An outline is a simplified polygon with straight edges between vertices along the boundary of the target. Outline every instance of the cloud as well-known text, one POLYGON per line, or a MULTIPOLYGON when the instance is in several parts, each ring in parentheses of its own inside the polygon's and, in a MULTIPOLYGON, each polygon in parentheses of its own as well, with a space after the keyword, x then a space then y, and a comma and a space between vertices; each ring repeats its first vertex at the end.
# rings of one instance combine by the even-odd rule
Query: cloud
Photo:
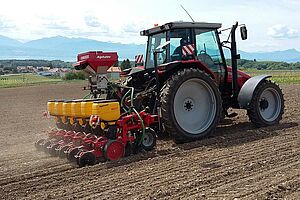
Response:
POLYGON ((41 24, 43 26, 38 28, 43 28, 53 30, 61 30, 66 31, 71 29, 71 24, 65 19, 60 18, 59 16, 55 16, 51 15, 50 16, 46 15, 48 16, 38 16, 39 21, 38 19, 36 22, 37 24, 41 24))
POLYGON ((151 23, 143 22, 139 22, 137 23, 129 23, 122 26, 123 33, 124 32, 130 34, 138 34, 139 36, 140 31, 146 29, 150 27, 146 27, 145 24, 149 24, 151 23))
POLYGON ((274 38, 289 38, 287 39, 295 38, 299 37, 299 31, 297 29, 289 28, 288 26, 280 24, 272 26, 268 30, 268 35, 274 38))
POLYGON ((59 30, 68 30, 72 29, 68 26, 62 23, 51 22, 49 23, 43 24, 47 27, 46 28, 50 29, 59 30))
POLYGON ((106 25, 100 22, 100 20, 96 17, 91 15, 89 16, 85 16, 84 19, 86 25, 93 28, 98 28, 100 32, 109 32, 109 27, 106 25))
POLYGON ((125 31, 123 32, 135 33, 139 33, 141 30, 140 26, 136 24, 127 24, 125 25, 123 30, 125 31))
POLYGON ((0 16, 0 29, 11 29, 16 27, 11 20, 7 19, 4 17, 0 16))

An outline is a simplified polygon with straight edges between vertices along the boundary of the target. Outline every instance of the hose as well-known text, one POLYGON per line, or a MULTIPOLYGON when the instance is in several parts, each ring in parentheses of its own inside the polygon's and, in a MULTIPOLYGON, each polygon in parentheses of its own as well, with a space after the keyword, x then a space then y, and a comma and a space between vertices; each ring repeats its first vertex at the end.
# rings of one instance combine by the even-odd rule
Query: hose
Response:
POLYGON ((134 113, 135 112, 139 119, 142 125, 142 135, 139 142, 139 146, 140 146, 144 138, 145 132, 145 126, 143 121, 141 117, 138 112, 137 112, 135 108, 133 108, 134 113))
MULTIPOLYGON (((121 106, 127 114, 128 114, 132 113, 132 111, 138 116, 140 123, 141 121, 142 127, 142 135, 140 141, 139 139, 139 144, 140 146, 142 141, 143 141, 145 133, 145 126, 143 120, 140 115, 134 107, 133 105, 134 95, 134 89, 133 87, 121 86, 113 83, 109 86, 113 89, 114 89, 113 86, 116 86, 124 88, 129 89, 122 98, 121 101, 121 106), (130 107, 127 106, 124 102, 126 98, 129 94, 130 92, 130 107)), ((84 98, 84 99, 91 95, 89 92, 84 98)), ((113 91, 114 93, 114 90, 113 91)))
POLYGON ((126 96, 129 94, 130 90, 128 90, 122 98, 121 101, 121 106, 127 114, 128 113, 130 112, 130 107, 129 107, 125 104, 124 103, 126 96))
POLYGON ((139 145, 141 145, 142 140, 143 141, 145 133, 145 126, 143 120, 140 115, 134 107, 133 105, 134 95, 134 88, 132 87, 121 86, 124 88, 128 88, 129 89, 123 97, 122 96, 121 104, 124 110, 127 110, 123 107, 125 106, 127 107, 124 103, 124 101, 126 97, 129 93, 130 92, 131 92, 130 97, 130 101, 131 105, 130 106, 126 112, 129 113, 131 113, 133 111, 138 117, 142 125, 142 135, 139 141, 139 145))

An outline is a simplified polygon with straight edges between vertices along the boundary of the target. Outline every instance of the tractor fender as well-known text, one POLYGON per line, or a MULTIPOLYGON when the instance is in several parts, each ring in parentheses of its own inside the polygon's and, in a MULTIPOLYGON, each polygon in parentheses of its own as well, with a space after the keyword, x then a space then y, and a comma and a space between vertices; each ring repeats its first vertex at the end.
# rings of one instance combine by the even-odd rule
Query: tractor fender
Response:
POLYGON ((263 81, 268 78, 273 77, 270 75, 258 75, 260 76, 256 76, 252 77, 245 82, 242 87, 239 93, 238 97, 238 101, 240 108, 244 109, 248 109, 248 107, 250 103, 254 92, 258 85, 263 81))

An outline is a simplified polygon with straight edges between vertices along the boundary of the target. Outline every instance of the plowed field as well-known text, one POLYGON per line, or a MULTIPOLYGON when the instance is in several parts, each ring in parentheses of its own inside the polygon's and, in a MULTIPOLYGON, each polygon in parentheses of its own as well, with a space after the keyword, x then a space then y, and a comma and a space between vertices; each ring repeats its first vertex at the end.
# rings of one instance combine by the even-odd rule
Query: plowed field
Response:
POLYGON ((156 150, 152 152, 144 153, 124 158, 117 162, 106 162, 91 167, 79 168, 73 166, 66 161, 35 150, 34 142, 44 136, 44 132, 54 125, 53 120, 43 118, 42 113, 46 108, 47 99, 81 97, 84 93, 81 89, 81 85, 73 84, 53 84, 53 85, 18 88, 0 89, 0 199, 72 199, 76 198, 91 199, 232 199, 236 198, 253 199, 300 199, 300 131, 299 127, 300 117, 300 85, 286 85, 282 86, 286 101, 284 118, 280 124, 276 126, 256 129, 248 120, 245 111, 239 111, 239 116, 233 119, 225 119, 214 134, 200 141, 176 146, 171 139, 163 139, 158 142, 156 150))

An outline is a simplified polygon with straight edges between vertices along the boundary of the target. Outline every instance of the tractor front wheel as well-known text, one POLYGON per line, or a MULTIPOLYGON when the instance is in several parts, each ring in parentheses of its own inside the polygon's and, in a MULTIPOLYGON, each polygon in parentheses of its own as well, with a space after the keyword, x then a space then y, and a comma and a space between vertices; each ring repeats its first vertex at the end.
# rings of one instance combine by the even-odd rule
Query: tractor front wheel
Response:
POLYGON ((250 120, 255 126, 260 127, 278 124, 281 119, 284 112, 284 103, 283 94, 281 90, 278 85, 271 81, 267 80, 266 80, 259 85, 258 85, 253 94, 249 109, 247 109, 247 114, 250 120))
POLYGON ((221 103, 221 96, 216 84, 212 78, 204 72, 198 69, 190 68, 186 68, 172 75, 162 88, 161 97, 162 119, 166 132, 170 134, 176 143, 180 143, 187 142, 199 139, 208 134, 214 131, 219 122, 222 110, 221 103))

